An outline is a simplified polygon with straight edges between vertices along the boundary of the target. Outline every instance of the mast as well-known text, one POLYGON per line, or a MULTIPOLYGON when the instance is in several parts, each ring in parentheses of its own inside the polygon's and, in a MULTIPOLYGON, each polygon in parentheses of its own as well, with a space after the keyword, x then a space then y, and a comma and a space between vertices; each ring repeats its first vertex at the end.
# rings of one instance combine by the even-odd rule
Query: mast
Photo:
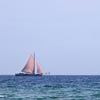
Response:
POLYGON ((33 72, 35 75, 35 51, 34 54, 34 68, 33 72))

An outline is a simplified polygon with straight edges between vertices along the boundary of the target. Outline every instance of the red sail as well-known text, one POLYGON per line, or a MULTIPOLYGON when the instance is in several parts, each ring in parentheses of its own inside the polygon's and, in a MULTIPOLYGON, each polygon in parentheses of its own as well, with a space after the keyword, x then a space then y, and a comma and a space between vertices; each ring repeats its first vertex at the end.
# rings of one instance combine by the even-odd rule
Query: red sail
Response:
POLYGON ((34 74, 35 62, 35 60, 31 54, 25 66, 22 70, 22 72, 33 74, 34 74))
POLYGON ((43 74, 42 71, 41 66, 40 68, 40 64, 37 63, 37 73, 39 74, 43 74))

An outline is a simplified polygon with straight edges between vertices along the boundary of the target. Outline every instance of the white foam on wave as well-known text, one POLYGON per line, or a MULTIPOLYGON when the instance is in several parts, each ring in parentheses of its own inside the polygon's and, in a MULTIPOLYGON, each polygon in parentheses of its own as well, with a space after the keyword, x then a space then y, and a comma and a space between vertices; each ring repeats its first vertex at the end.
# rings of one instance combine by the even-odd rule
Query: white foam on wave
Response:
POLYGON ((4 95, 0 95, 0 98, 4 98, 5 96, 4 95))

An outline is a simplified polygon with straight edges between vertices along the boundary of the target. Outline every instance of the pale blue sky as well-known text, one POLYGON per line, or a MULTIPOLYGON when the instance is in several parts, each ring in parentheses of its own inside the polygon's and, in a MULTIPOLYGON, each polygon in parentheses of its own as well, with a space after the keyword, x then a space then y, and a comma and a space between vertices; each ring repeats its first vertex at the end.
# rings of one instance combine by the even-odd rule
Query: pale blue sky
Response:
POLYGON ((44 72, 51 72, 51 74, 69 74, 67 75, 74 74, 100 74, 100 0, 0 0, 0 74, 13 74, 18 72, 22 69, 26 62, 30 54, 35 52, 36 54, 36 58, 40 63, 44 72))

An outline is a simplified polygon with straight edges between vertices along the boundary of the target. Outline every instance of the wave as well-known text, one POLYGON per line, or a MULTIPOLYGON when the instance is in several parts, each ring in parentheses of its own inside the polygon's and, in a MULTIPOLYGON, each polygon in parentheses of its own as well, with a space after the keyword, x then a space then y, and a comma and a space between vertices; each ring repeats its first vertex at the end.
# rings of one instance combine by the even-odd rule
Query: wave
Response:
POLYGON ((0 99, 1 98, 7 97, 4 95, 0 95, 0 99))

